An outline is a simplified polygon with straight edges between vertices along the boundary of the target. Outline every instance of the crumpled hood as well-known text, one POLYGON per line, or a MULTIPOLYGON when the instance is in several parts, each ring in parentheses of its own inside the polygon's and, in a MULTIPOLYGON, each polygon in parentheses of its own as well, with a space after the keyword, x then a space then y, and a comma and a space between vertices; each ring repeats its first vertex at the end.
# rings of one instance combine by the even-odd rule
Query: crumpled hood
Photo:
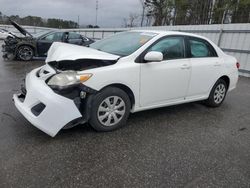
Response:
POLYGON ((46 63, 56 61, 74 60, 83 59, 88 59, 107 60, 116 60, 120 57, 119 56, 100 51, 91 48, 70 44, 59 42, 54 42, 50 48, 47 54, 47 57, 45 61, 46 63))

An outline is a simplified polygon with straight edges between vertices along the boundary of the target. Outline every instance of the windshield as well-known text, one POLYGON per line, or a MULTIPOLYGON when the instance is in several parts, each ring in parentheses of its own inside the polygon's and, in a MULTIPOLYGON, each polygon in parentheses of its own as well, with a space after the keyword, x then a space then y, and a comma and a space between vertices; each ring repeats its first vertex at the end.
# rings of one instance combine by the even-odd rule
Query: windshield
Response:
POLYGON ((107 38, 94 43, 90 45, 90 47, 98 50, 117 55, 122 56, 127 56, 133 53, 134 52, 155 36, 157 35, 156 33, 146 32, 124 32, 117 34, 107 38))

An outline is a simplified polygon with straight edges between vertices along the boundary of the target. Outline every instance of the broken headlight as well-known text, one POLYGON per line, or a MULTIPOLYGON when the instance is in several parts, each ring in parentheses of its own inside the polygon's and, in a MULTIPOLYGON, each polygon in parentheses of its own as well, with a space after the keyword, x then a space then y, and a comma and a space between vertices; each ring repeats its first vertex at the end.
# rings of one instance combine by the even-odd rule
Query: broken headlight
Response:
POLYGON ((89 73, 79 74, 77 72, 73 71, 66 71, 68 72, 63 72, 55 75, 51 78, 50 79, 47 84, 50 86, 61 87, 69 86, 85 82, 89 79, 91 78, 92 74, 89 73))

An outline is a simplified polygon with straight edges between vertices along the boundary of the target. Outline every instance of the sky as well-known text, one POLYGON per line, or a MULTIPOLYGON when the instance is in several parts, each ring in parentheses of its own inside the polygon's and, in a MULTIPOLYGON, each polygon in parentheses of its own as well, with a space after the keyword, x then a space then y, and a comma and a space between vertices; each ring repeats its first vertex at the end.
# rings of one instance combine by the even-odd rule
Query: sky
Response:
MULTIPOLYGON (((4 14, 8 16, 13 15, 18 15, 24 17, 30 15, 35 16, 39 16, 43 18, 58 18, 67 20, 71 20, 77 22, 79 14, 80 21, 80 25, 85 25, 90 24, 95 25, 96 15, 96 0, 38 0, 40 1, 32 0, 0 0, 0 11, 4 14)), ((124 18, 128 18, 130 13, 141 15, 141 8, 139 0, 99 0, 98 7, 98 20, 97 24, 102 27, 121 27, 124 23, 124 18)))

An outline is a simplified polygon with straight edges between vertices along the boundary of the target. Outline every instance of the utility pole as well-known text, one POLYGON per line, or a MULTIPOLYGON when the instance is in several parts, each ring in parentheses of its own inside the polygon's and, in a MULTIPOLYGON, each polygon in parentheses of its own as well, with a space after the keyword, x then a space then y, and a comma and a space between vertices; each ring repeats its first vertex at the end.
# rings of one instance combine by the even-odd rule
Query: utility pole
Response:
POLYGON ((95 26, 97 26, 98 18, 98 7, 99 9, 98 4, 98 0, 96 0, 96 13, 95 26))
POLYGON ((78 28, 80 28, 79 21, 79 14, 78 17, 78 28))

